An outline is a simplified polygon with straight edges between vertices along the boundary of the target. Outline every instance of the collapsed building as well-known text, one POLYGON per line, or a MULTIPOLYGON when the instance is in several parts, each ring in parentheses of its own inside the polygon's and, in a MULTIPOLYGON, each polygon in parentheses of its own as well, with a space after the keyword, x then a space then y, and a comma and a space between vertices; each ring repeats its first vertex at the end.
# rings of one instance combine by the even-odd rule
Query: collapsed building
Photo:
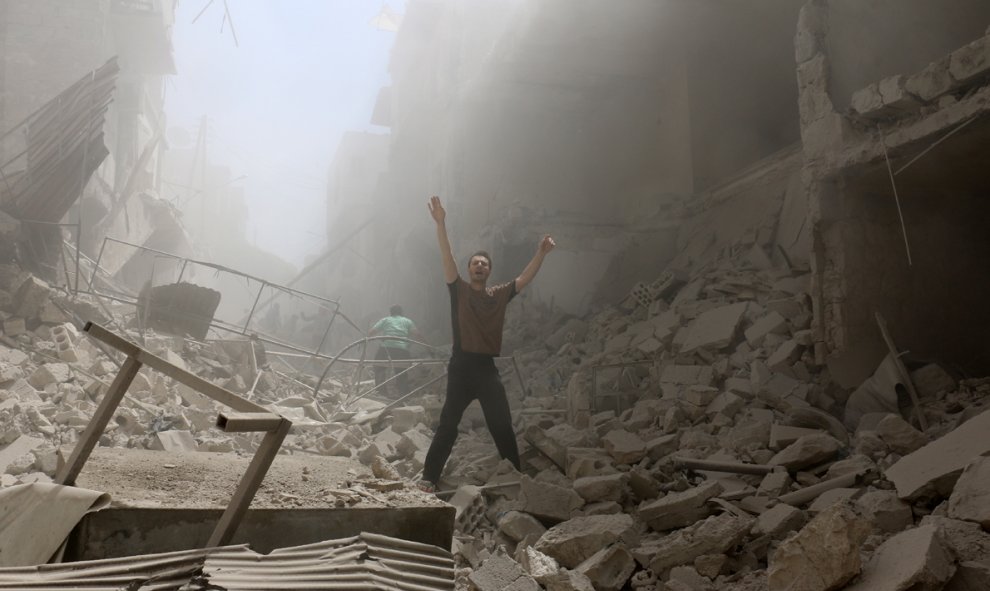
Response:
MULTIPOLYGON (((434 192, 449 200, 455 251, 487 245, 504 280, 529 257, 543 231, 555 234, 561 246, 509 316, 501 368, 513 405, 524 473, 498 460, 479 412, 470 408, 443 482, 452 510, 410 485, 420 472, 442 396, 442 360, 426 359, 412 371, 422 388, 396 401, 381 396, 361 372, 366 356, 345 371, 265 365, 254 346, 157 335, 125 326, 127 340, 293 424, 239 534, 261 552, 277 529, 283 546, 313 543, 347 556, 403 547, 408 563, 361 564, 382 577, 419 563, 428 588, 587 590, 981 589, 990 577, 987 504, 990 401, 981 325, 986 291, 977 271, 986 245, 979 157, 990 82, 990 9, 981 2, 960 0, 952 12, 935 2, 820 0, 760 4, 631 2, 619 7, 592 2, 492 3, 410 0, 394 49, 391 87, 382 90, 373 116, 391 135, 352 134, 337 152, 329 188, 334 234, 361 256, 328 252, 328 282, 365 287, 344 296, 363 319, 401 300, 440 335, 448 331, 438 256, 422 203, 434 192), (298 511, 332 509, 341 515, 315 514, 316 531, 297 524, 298 511), (346 476, 328 485, 325 466, 339 458, 346 476), (382 534, 446 547, 441 551, 381 539, 382 534), (412 525, 367 534, 385 518, 412 525), (436 265, 402 264, 415 257, 436 265)), ((5 399, 2 403, 4 486, 59 481, 59 448, 78 443, 120 360, 74 327, 97 307, 87 296, 66 297, 9 263, 3 269, 5 399)), ((215 430, 218 407, 179 379, 139 370, 93 455, 96 483, 135 503, 197 493, 149 470, 117 466, 120 447, 174 469, 192 469, 182 454, 253 454, 259 439, 215 430)), ((76 559, 184 550, 150 512, 123 527, 118 507, 91 515, 74 539, 76 559)), ((242 551, 227 546, 222 553, 189 555, 203 584, 244 585, 217 566, 242 551)), ((298 547, 272 552, 270 578, 298 558, 319 558, 298 547)), ((215 517, 195 515, 184 535, 203 542, 215 517)), ((328 572, 336 562, 300 566, 328 572)), ((0 569, 0 587, 17 575, 0 569)))

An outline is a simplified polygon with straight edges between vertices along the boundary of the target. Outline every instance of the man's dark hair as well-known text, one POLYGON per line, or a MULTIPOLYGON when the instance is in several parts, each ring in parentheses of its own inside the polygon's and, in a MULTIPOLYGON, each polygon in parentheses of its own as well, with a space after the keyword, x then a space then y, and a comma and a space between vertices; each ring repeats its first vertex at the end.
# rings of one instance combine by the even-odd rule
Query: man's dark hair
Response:
POLYGON ((403 314, 403 310, 401 306, 399 305, 394 305, 392 306, 391 306, 389 311, 391 316, 400 316, 403 314))
POLYGON ((470 256, 468 261, 469 265, 471 260, 476 257, 482 257, 486 259, 489 266, 489 270, 493 269, 492 268, 492 261, 490 256, 488 252, 484 250, 479 250, 474 253, 470 256))

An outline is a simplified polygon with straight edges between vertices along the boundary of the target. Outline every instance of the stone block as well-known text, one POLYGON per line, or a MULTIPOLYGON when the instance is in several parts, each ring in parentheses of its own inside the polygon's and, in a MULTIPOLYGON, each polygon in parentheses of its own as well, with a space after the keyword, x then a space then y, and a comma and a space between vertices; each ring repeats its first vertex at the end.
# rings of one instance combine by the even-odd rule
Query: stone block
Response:
POLYGON ((627 474, 621 473, 607 475, 582 477, 574 481, 573 486, 575 491, 588 503, 606 501, 621 502, 625 495, 626 489, 627 474))
POLYGON ((711 366, 689 365, 669 365, 663 368, 660 377, 661 384, 689 385, 694 385, 711 386, 714 381, 714 372, 711 366))
POLYGON ((525 573, 520 565, 511 558, 501 553, 496 553, 485 560, 481 567, 475 570, 467 577, 477 591, 539 591, 540 587, 532 577, 525 573))
POLYGON ((770 437, 770 447, 775 450, 779 450, 790 445, 795 442, 803 436, 824 433, 821 430, 802 427, 796 427, 774 423, 771 428, 770 437))
POLYGON ((646 443, 636 435, 624 430, 611 430, 602 439, 603 446, 616 462, 620 464, 635 464, 645 457, 646 453, 646 443))
POLYGON ((397 451, 403 457, 407 459, 418 453, 425 454, 428 450, 432 441, 431 437, 417 430, 409 430, 402 434, 396 446, 397 451))
POLYGON ((67 382, 72 379, 72 373, 68 365, 64 363, 45 363, 37 368, 28 379, 29 383, 36 388, 40 390, 51 384, 55 384, 67 382))
POLYGON ((602 448, 585 448, 569 447, 567 451, 566 476, 573 480, 584 477, 616 472, 612 458, 602 448))
MULTIPOLYGON (((15 383, 22 380, 24 376, 24 371, 19 367, 8 363, 0 362, 0 384, 8 385, 12 382, 15 383)), ((45 385, 47 385, 54 382, 47 382, 45 385)), ((44 386, 39 387, 43 390, 44 386)), ((40 376, 38 381, 41 381, 40 376)))
POLYGON ((864 493, 857 499, 855 504, 861 513, 872 521, 881 532, 891 533, 902 531, 913 524, 914 520, 911 506, 899 499, 894 491, 882 490, 875 490, 864 493))
POLYGON ((545 586, 546 591, 596 591, 591 581, 584 575, 572 570, 564 569, 560 569, 557 573, 544 578, 538 582, 545 586))
POLYGON ((779 346, 767 360, 766 365, 771 371, 781 373, 786 373, 790 371, 791 365, 800 358, 802 348, 794 339, 789 339, 779 346))
POLYGON ((964 469, 955 486, 949 500, 948 513, 951 518, 979 523, 985 529, 990 530, 990 457, 979 457, 972 460, 964 469))
POLYGON ((664 435, 650 440, 646 442, 647 454, 651 460, 658 460, 676 451, 679 446, 679 437, 675 432, 674 434, 664 435))
POLYGON ((858 582, 846 588, 846 591, 938 591, 951 579, 955 571, 954 558, 944 540, 938 525, 933 523, 902 532, 890 538, 877 549, 863 570, 862 576, 858 582))
POLYGON ((770 460, 769 465, 782 466, 791 471, 800 470, 818 465, 834 458, 842 446, 839 442, 829 435, 822 433, 802 436, 794 443, 779 452, 770 460))
MULTIPOLYGON (((6 473, 10 465, 20 458, 27 456, 34 450, 41 446, 46 442, 42 439, 25 435, 20 435, 11 443, 2 449, 0 449, 0 473, 6 473)), ((33 458, 30 463, 33 464, 33 458)))
POLYGON ((688 527, 674 532, 660 539, 656 544, 656 551, 650 560, 649 566, 655 573, 663 573, 675 566, 692 563, 698 557, 703 555, 724 553, 741 542, 752 527, 754 520, 749 517, 722 514, 709 517, 688 527))
POLYGON ((707 406, 705 412, 709 415, 714 415, 718 414, 730 418, 734 417, 745 405, 746 401, 742 398, 730 392, 723 392, 714 398, 707 406))
POLYGON ((778 334, 787 334, 789 330, 789 326, 786 318, 776 311, 771 311, 755 322, 744 333, 747 342, 754 347, 759 347, 766 335, 771 333, 778 334))
POLYGON ((181 430, 172 430, 156 432, 150 448, 170 452, 194 452, 198 451, 198 445, 193 436, 189 431, 181 430))
POLYGON ((707 504, 710 498, 717 496, 723 492, 723 486, 716 481, 710 481, 681 492, 671 493, 657 500, 641 505, 638 510, 638 516, 656 531, 662 532, 690 525, 708 516, 711 512, 707 504))
POLYGON ((420 423, 424 423, 426 419, 425 409, 421 406, 406 406, 394 408, 390 411, 392 416, 391 429, 396 433, 401 434, 411 429, 420 423))
POLYGON ((552 527, 543 534, 534 546, 538 550, 556 559, 562 566, 573 569, 593 555, 603 547, 621 540, 628 546, 635 546, 638 541, 635 524, 631 516, 624 514, 600 515, 574 518, 552 527))
POLYGON ((941 392, 950 392, 956 389, 956 381, 946 370, 936 363, 930 363, 912 372, 911 373, 911 379, 921 399, 933 399, 941 392))
POLYGON ((529 537, 539 538, 548 530, 539 521, 529 514, 517 511, 509 511, 502 515, 498 520, 498 526, 499 530, 510 538, 517 542, 529 537))
POLYGON ((14 307, 12 311, 14 316, 26 319, 33 319, 38 317, 45 305, 49 301, 52 291, 48 284, 42 280, 34 276, 29 276, 18 288, 14 296, 14 307))
POLYGON ((953 52, 949 58, 949 72, 959 85, 977 81, 990 75, 990 37, 985 36, 953 52))
POLYGON ((811 502, 807 509, 810 514, 815 515, 827 509, 837 503, 849 503, 858 497, 862 493, 862 489, 856 488, 834 488, 824 492, 811 502))
POLYGON ((926 102, 931 102, 953 90, 956 83, 950 72, 950 58, 946 57, 929 65, 921 71, 909 76, 905 79, 904 86, 908 92, 926 102))
POLYGON ((868 521, 855 513, 850 507, 838 503, 815 517, 796 534, 783 541, 768 561, 768 591, 827 591, 840 588, 860 573, 861 567, 859 548, 872 529, 868 521))
POLYGON ((531 425, 526 430, 524 434, 524 439, 549 459, 559 468, 564 469, 567 465, 567 448, 546 435, 546 433, 539 426, 531 425))
POLYGON ((536 481, 525 475, 521 479, 521 491, 523 502, 522 510, 542 520, 553 522, 561 522, 570 519, 572 513, 581 507, 584 503, 583 499, 572 489, 536 481))
POLYGON ((944 591, 986 591, 988 588, 987 581, 990 581, 990 562, 982 562, 968 561, 966 562, 960 562, 953 577, 944 588, 944 591))
POLYGON ((681 347, 681 353, 689 353, 699 349, 713 350, 720 350, 726 348, 734 341, 736 333, 748 307, 748 303, 737 303, 713 309, 703 313, 686 329, 687 333, 681 347))
POLYGON ((932 492, 945 496, 949 496, 958 477, 973 458, 990 454, 990 438, 985 435, 990 432, 990 411, 986 411, 963 423, 947 434, 899 460, 885 471, 885 477, 894 484, 901 499, 914 499, 932 492))
POLYGON ((4 320, 3 325, 3 329, 4 335, 11 337, 15 337, 27 332, 25 320, 23 318, 15 317, 4 320))
POLYGON ((907 455, 919 449, 928 443, 928 438, 898 415, 888 414, 876 425, 875 432, 891 450, 901 455, 907 455))
POLYGON ((779 469, 771 472, 764 477, 759 486, 757 491, 760 496, 775 498, 789 491, 793 481, 787 471, 779 469))
POLYGON ((807 521, 807 515, 803 511, 784 503, 779 503, 759 515, 752 529, 752 533, 757 536, 768 535, 775 539, 783 537, 787 533, 801 529, 807 521))
POLYGON ((620 591, 632 575, 636 568, 636 563, 629 551, 619 543, 602 548, 573 569, 589 578, 593 584, 595 589, 601 591, 620 591))

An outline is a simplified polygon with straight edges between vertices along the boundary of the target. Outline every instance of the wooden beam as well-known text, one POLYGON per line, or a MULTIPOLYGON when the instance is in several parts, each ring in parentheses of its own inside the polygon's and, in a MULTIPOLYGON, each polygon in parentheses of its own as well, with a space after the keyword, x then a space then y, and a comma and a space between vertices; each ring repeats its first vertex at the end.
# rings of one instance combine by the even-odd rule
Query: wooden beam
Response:
POLYGON ((919 425, 922 431, 926 431, 928 427, 927 421, 921 408, 919 397, 911 379, 910 375, 900 358, 899 353, 889 333, 885 320, 879 312, 875 312, 875 316, 883 338, 893 358, 897 370, 909 393, 919 425))
POLYGON ((280 423, 276 429, 266 434, 250 464, 240 482, 227 508, 221 517, 208 542, 206 547, 216 547, 228 544, 251 502, 279 450, 281 444, 291 427, 291 422, 282 418, 280 423))
POLYGON ((268 412, 264 413, 219 413, 216 423, 216 426, 225 432, 244 432, 273 431, 279 427, 284 419, 276 414, 268 412))
POLYGON ((101 326, 92 322, 88 322, 83 330, 91 336, 108 344, 130 356, 136 358, 142 363, 222 404, 240 412, 257 413, 269 413, 268 409, 243 398, 200 377, 172 364, 165 360, 147 351, 101 326))
POLYGON ((69 459, 56 476, 56 483, 64 485, 74 485, 78 475, 98 441, 132 381, 142 366, 141 362, 129 355, 124 364, 120 369, 111 385, 103 397, 93 417, 80 437, 69 459))

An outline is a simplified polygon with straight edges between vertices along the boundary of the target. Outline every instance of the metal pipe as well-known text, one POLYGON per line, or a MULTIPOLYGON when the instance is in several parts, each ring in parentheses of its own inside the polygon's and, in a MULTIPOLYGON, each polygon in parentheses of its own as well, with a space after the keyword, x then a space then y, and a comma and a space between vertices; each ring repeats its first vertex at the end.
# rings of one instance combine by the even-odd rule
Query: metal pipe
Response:
POLYGON ((676 467, 696 470, 758 475, 765 475, 773 472, 776 467, 772 466, 756 464, 748 464, 737 462, 727 462, 703 460, 684 458, 674 458, 673 461, 676 467))

